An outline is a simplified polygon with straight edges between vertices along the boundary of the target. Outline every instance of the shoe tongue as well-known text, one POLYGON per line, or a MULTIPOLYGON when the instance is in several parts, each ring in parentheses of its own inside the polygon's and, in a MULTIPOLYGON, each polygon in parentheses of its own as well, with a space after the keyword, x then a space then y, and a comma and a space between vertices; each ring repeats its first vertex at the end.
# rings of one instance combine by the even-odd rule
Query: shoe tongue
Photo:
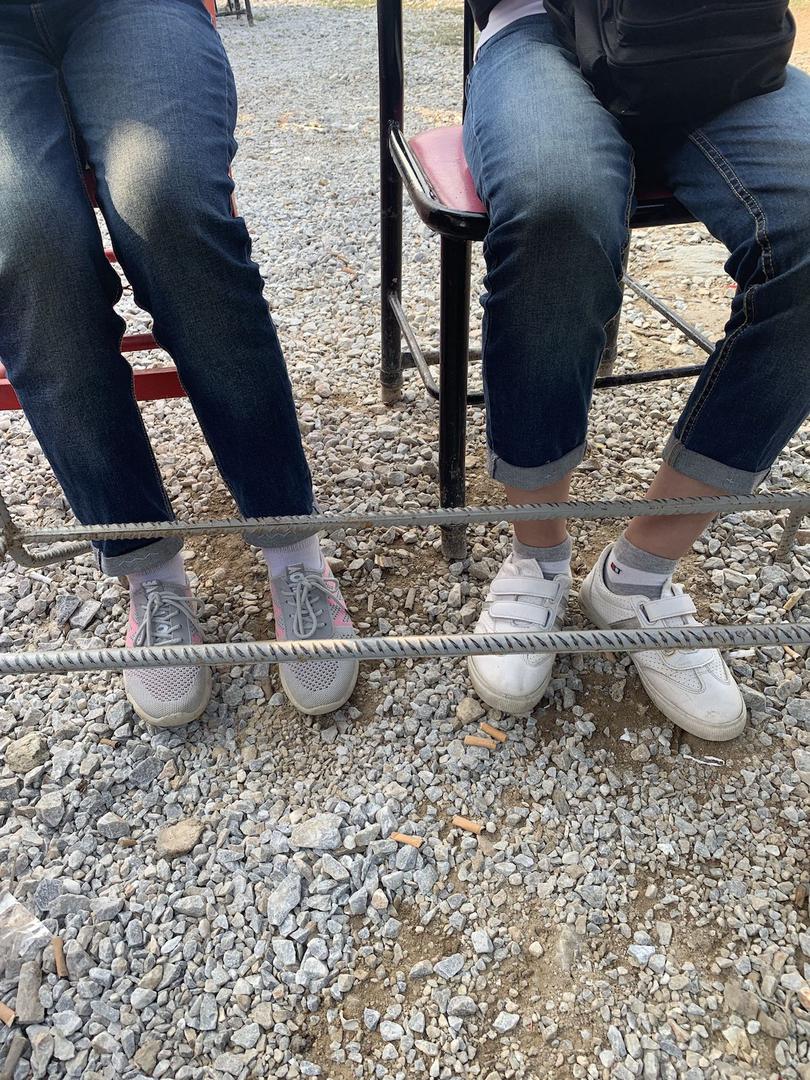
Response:
MULTIPOLYGON (((520 558, 513 553, 504 565, 505 576, 521 578, 539 578, 543 580, 552 580, 544 575, 542 568, 535 559, 520 558)), ((524 601, 540 610, 552 608, 554 602, 550 597, 522 594, 519 589, 515 587, 513 595, 517 597, 523 596, 524 601)), ((516 630, 525 629, 525 625, 522 620, 509 619, 499 616, 499 622, 508 623, 510 627, 516 630)))
POLYGON ((187 594, 183 587, 175 583, 154 580, 144 582, 142 586, 147 602, 152 596, 156 596, 156 606, 152 609, 151 616, 153 639, 155 644, 160 645, 180 644, 183 640, 182 620, 176 607, 162 598, 167 594, 174 597, 186 598, 187 594))
POLYGON ((173 582, 166 582, 155 579, 143 582, 142 588, 147 597, 157 593, 169 593, 176 596, 185 596, 186 592, 183 587, 173 582))
MULTIPOLYGON (((680 596, 684 591, 683 586, 679 585, 674 585, 671 576, 663 584, 661 588, 660 596, 654 599, 667 599, 680 596)), ((688 617, 683 615, 677 615, 659 620, 659 625, 666 627, 677 627, 688 625, 688 617)))
POLYGON ((510 561, 510 566, 515 572, 516 576, 539 577, 545 580, 546 577, 541 566, 535 559, 529 558, 530 559, 521 558, 513 554, 510 561))

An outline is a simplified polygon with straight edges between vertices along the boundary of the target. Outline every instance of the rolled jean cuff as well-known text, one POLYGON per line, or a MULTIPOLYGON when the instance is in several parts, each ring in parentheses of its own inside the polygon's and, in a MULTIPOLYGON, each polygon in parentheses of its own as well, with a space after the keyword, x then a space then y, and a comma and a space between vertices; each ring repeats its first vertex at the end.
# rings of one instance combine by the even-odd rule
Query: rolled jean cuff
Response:
POLYGON ((95 548, 95 556, 98 568, 105 574, 115 577, 121 577, 133 573, 141 573, 160 567, 174 557, 184 547, 182 537, 178 536, 158 539, 123 555, 107 556, 99 548, 95 548))
POLYGON ((587 445, 583 442, 558 460, 538 466, 524 467, 511 465, 496 454, 490 446, 488 450, 488 470, 491 477, 502 484, 524 490, 533 490, 550 485, 560 480, 568 473, 578 466, 584 457, 587 445))
POLYGON ((769 474, 770 468, 756 473, 734 468, 687 448, 672 434, 669 439, 662 455, 665 463, 673 469, 681 474, 718 488, 726 493, 734 495, 745 495, 752 494, 769 474))

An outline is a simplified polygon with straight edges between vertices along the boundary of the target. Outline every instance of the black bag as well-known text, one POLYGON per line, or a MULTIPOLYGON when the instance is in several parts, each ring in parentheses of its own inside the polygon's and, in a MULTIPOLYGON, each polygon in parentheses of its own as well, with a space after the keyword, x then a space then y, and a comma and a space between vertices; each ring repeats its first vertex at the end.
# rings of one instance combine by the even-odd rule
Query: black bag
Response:
POLYGON ((616 115, 631 125, 642 126, 698 123, 742 100, 779 89, 784 83, 795 36, 795 24, 786 0, 545 0, 545 5, 564 44, 577 55, 583 73, 602 102, 616 115))

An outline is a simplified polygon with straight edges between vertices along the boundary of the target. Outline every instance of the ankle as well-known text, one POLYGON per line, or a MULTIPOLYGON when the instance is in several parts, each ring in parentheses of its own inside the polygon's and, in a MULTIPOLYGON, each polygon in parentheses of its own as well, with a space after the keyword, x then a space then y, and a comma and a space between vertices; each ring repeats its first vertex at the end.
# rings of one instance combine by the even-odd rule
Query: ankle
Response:
POLYGON ((262 548, 262 554, 267 564, 271 580, 283 576, 288 567, 299 564, 310 570, 320 570, 323 565, 323 560, 318 535, 313 535, 292 545, 280 547, 268 547, 262 548))
POLYGON ((562 542, 550 547, 537 547, 525 544, 515 536, 513 540, 513 553, 520 559, 533 559, 538 563, 545 577, 552 578, 561 574, 570 575, 570 566, 572 550, 571 536, 566 536, 562 542))
POLYGON ((131 592, 136 588, 142 586, 145 581, 159 581, 184 586, 188 584, 182 551, 175 554, 171 559, 164 563, 146 570, 131 573, 127 575, 127 581, 131 592))
POLYGON ((604 580, 609 590, 617 595, 643 595, 651 600, 660 598, 663 588, 671 578, 677 565, 677 560, 669 559, 649 553, 637 547, 623 533, 614 545, 604 565, 604 580))

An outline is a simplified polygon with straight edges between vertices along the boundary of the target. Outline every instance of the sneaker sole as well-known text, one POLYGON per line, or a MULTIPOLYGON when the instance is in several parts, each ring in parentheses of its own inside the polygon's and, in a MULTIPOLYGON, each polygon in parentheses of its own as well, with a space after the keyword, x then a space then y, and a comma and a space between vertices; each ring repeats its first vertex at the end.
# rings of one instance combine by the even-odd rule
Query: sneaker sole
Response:
POLYGON ((310 716, 320 716, 337 710, 347 703, 354 691, 359 674, 359 664, 355 662, 355 670, 349 687, 342 697, 332 702, 312 707, 306 707, 297 701, 286 682, 283 665, 279 665, 279 674, 282 687, 290 703, 302 714, 310 716))
MULTIPOLYGON (((747 709, 744 702, 740 713, 731 721, 721 726, 704 723, 684 713, 672 703, 661 697, 647 681, 644 671, 635 661, 633 654, 629 654, 647 695, 652 702, 667 719, 686 732, 705 741, 714 742, 726 742, 738 737, 745 729, 747 717, 747 709)), ((612 629, 609 624, 600 619, 588 598, 586 590, 581 588, 578 599, 581 611, 596 627, 606 630, 612 629)))
POLYGON ((488 685, 478 674, 474 666, 473 657, 468 657, 468 670, 471 683, 479 697, 490 707, 510 715, 519 716, 528 716, 544 697, 552 678, 552 669, 547 677, 539 689, 530 695, 526 695, 522 697, 513 697, 499 693, 488 685))
POLYGON ((197 710, 185 713, 181 712, 172 713, 162 717, 153 717, 143 710, 130 696, 127 691, 127 698, 133 709, 140 719, 149 725, 156 728, 175 728, 185 726, 196 720, 202 715, 209 704, 212 686, 210 668, 206 668, 205 702, 197 710))

